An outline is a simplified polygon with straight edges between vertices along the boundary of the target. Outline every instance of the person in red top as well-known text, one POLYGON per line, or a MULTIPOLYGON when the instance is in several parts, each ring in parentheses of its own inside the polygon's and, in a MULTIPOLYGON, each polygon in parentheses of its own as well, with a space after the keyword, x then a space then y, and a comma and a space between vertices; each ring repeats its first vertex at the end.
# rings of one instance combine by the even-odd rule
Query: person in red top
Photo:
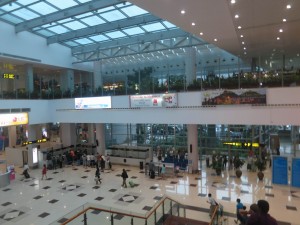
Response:
POLYGON ((42 174, 42 181, 44 177, 47 179, 47 169, 45 164, 43 165, 42 174))
POLYGON ((251 214, 251 215, 248 219, 246 225, 278 225, 278 224, 275 218, 273 218, 269 213, 268 215, 269 209, 269 203, 265 200, 259 200, 257 203, 257 204, 259 211, 256 213, 251 214))

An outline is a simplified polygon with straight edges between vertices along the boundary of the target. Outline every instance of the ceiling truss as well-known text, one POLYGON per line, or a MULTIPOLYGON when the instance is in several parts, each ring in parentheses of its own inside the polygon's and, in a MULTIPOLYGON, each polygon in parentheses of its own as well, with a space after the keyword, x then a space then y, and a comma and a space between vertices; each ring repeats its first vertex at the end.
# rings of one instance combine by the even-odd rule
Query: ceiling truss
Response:
MULTIPOLYGON (((135 43, 131 43, 131 40, 124 41, 116 47, 116 45, 112 43, 108 44, 105 46, 99 46, 93 50, 87 51, 74 51, 73 54, 75 61, 74 63, 78 63, 92 61, 98 61, 103 59, 107 59, 133 55, 145 54, 146 53, 160 52, 162 56, 168 54, 168 52, 174 54, 172 51, 176 49, 184 48, 202 45, 209 44, 185 32, 179 37, 177 32, 173 32, 174 36, 170 36, 162 40, 161 38, 154 38, 154 37, 142 40, 135 43)), ((158 37, 160 35, 155 35, 158 37)))
POLYGON ((124 2, 126 2, 122 0, 103 0, 99 1, 94 1, 81 4, 80 5, 69 8, 62 10, 43 16, 17 24, 15 28, 16 33, 23 31, 30 30, 33 28, 46 24, 54 22, 75 16, 95 10, 107 7, 124 2))

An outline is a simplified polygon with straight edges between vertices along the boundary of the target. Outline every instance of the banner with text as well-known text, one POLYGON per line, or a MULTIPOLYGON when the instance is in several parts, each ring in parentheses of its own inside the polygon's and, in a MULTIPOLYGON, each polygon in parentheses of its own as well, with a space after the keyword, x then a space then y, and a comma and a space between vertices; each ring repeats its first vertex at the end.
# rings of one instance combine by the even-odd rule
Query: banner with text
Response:
POLYGON ((156 108, 163 107, 173 107, 177 106, 177 93, 169 93, 167 94, 159 94, 139 95, 131 95, 130 98, 130 106, 133 107, 158 107, 156 108))
POLYGON ((201 92, 202 94, 202 105, 223 105, 244 104, 266 104, 266 89, 240 89, 236 90, 217 90, 205 91, 201 92))
POLYGON ((107 108, 111 108, 111 96, 106 96, 104 97, 99 97, 81 98, 75 98, 75 109, 96 109, 107 108))
POLYGON ((4 126, 8 126, 21 125, 28 124, 28 113, 12 113, 8 114, 0 114, 0 127, 4 126))

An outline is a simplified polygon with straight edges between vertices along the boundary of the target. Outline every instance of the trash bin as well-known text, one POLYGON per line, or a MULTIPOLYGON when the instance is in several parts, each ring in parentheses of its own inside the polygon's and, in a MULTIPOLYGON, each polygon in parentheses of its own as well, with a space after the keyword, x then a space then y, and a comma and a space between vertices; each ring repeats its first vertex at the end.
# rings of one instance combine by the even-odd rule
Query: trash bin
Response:
POLYGON ((140 161, 140 170, 143 170, 143 161, 140 161))

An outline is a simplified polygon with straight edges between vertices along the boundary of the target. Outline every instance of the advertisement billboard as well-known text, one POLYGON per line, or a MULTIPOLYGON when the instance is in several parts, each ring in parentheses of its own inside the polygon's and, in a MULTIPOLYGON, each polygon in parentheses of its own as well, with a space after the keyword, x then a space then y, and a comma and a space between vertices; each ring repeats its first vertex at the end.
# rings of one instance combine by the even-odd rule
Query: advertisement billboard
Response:
POLYGON ((111 108, 111 96, 106 96, 104 97, 98 97, 80 98, 75 98, 75 109, 98 109, 107 108, 111 108))
POLYGON ((4 126, 8 126, 21 125, 28 124, 28 113, 11 113, 7 114, 0 114, 0 127, 4 126))
POLYGON ((163 107, 176 107, 178 104, 177 99, 177 93, 169 93, 167 94, 158 94, 138 95, 131 95, 130 98, 130 107, 158 107, 156 108, 163 107))

